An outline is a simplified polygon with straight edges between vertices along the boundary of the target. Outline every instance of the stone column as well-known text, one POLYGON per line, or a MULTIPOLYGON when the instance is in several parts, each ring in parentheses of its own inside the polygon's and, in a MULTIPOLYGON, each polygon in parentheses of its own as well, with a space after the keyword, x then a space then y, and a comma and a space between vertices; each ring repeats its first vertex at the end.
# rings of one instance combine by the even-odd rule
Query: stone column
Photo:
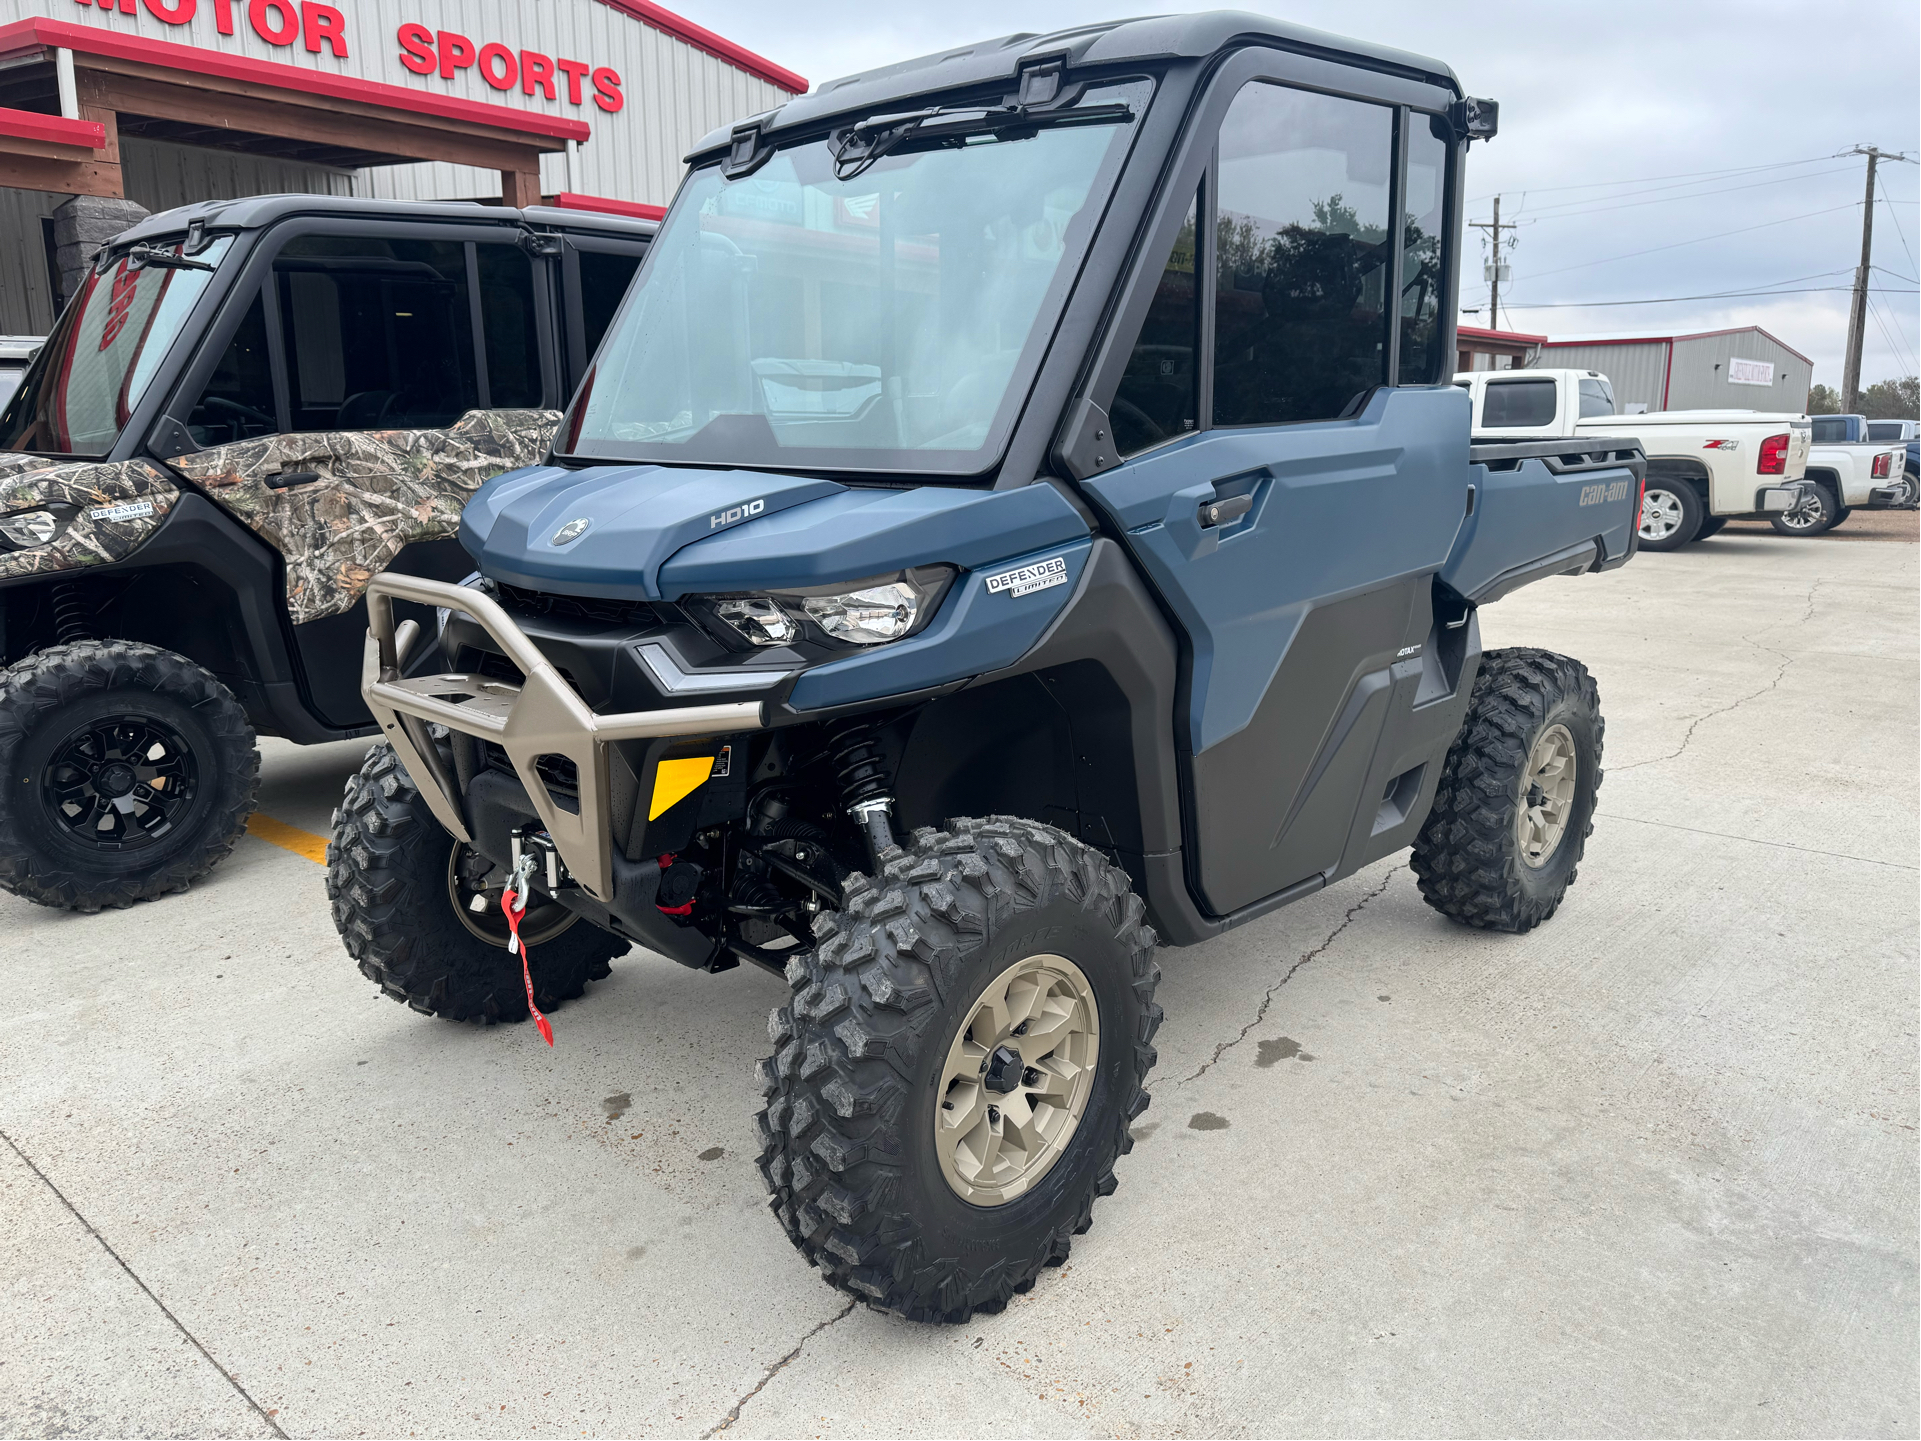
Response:
POLYGON ((70 300, 82 289, 85 271, 105 244, 147 216, 149 212, 141 206, 128 200, 76 194, 54 210, 55 263, 59 272, 62 293, 70 300))

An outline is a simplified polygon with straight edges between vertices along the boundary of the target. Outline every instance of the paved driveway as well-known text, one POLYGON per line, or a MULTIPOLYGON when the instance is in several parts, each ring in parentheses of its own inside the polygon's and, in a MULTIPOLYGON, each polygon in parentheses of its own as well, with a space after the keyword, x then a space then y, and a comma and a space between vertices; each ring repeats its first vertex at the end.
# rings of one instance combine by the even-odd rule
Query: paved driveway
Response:
MULTIPOLYGON (((635 952, 584 1002, 561 1009, 552 1052, 526 1026, 481 1030, 428 1021, 376 996, 340 950, 313 860, 253 836, 193 894, 98 917, 61 916, 0 895, 0 1214, 0 1434, 567 1435, 1916 1434, 1917 553, 1908 516, 1880 543, 1788 540, 1748 527, 1601 578, 1540 583, 1485 614, 1488 644, 1542 644, 1583 658, 1597 676, 1609 725, 1599 823, 1578 883, 1555 921, 1520 939, 1457 929, 1422 906, 1402 856, 1201 949, 1164 952, 1162 1055, 1138 1146, 1070 1262, 997 1317, 927 1329, 848 1305, 805 1270, 768 1214, 749 1157, 753 1063, 780 983, 746 968, 712 979, 635 952)), ((361 748, 270 745, 262 801, 284 842, 320 829, 361 748)))

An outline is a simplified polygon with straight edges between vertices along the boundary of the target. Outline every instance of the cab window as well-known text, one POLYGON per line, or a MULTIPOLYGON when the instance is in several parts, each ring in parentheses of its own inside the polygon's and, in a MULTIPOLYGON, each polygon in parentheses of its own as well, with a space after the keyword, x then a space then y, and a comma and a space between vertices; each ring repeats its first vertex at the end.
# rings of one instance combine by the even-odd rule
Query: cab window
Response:
POLYGON ((263 296, 256 292, 185 424, 194 442, 204 448, 273 435, 278 429, 263 296))
POLYGON ((1609 382, 1593 378, 1584 378, 1579 381, 1579 418, 1584 418, 1608 416, 1615 414, 1614 400, 1609 382))
POLYGON ((1482 423, 1487 428, 1524 428, 1552 425, 1557 413, 1556 382, 1549 378, 1531 380, 1490 382, 1485 386, 1482 423))
POLYGON ((304 235, 287 243, 273 265, 284 343, 292 431, 316 431, 446 427, 480 404, 476 378, 472 304, 468 289, 466 247, 458 242, 304 235))
POLYGON ((1219 141, 1215 263, 1214 424, 1242 426, 1337 418, 1361 395, 1385 382, 1389 311, 1386 294, 1395 244, 1391 219, 1395 113, 1388 107, 1255 81, 1240 89, 1223 120, 1219 141))
POLYGON ((1116 447, 1126 456, 1195 429, 1197 417, 1197 344, 1200 319, 1197 260, 1197 205, 1191 203, 1184 223, 1172 243, 1141 330, 1109 408, 1116 447))

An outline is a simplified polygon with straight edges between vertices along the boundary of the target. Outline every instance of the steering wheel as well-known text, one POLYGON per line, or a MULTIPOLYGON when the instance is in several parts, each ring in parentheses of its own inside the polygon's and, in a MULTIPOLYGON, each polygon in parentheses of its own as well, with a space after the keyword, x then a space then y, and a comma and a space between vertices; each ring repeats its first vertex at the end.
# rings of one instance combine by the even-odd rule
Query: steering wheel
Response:
POLYGON ((1110 420, 1124 415, 1129 421, 1142 427, 1147 431, 1149 442, 1157 442, 1168 437, 1168 432, 1139 407, 1116 394, 1112 402, 1110 420))
POLYGON ((199 404, 204 407, 234 414, 252 422, 263 425, 270 431, 278 431, 278 422, 276 418, 246 405, 218 396, 204 396, 199 404))

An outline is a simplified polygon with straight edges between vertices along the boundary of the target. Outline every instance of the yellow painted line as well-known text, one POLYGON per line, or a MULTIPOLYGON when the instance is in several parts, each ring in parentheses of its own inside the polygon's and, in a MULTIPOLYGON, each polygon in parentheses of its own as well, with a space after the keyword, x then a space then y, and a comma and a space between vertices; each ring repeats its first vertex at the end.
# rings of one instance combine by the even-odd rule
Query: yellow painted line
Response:
POLYGON ((247 829, 249 834, 299 855, 318 864, 326 864, 327 838, 286 824, 269 816, 256 812, 248 818, 247 829))

